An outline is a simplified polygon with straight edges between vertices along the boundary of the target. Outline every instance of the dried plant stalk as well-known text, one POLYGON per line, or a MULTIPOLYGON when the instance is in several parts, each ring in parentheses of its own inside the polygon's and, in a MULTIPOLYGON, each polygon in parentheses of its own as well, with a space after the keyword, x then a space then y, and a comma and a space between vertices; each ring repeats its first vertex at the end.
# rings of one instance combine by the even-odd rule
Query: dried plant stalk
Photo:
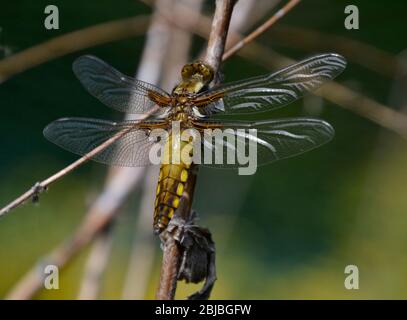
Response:
POLYGON ((144 34, 146 32, 150 19, 150 15, 141 15, 136 17, 103 23, 76 31, 68 33, 45 42, 34 46, 0 60, 0 84, 15 75, 46 62, 65 55, 71 53, 106 43, 144 34))
MULTIPOLYGON (((225 47, 227 34, 235 2, 234 0, 217 0, 215 12, 212 24, 211 32, 209 37, 207 51, 204 61, 211 66, 216 74, 220 65, 225 47)), ((174 299, 181 256, 181 252, 176 241, 170 237, 165 242, 163 250, 163 258, 159 286, 155 296, 159 300, 170 300, 174 299)), ((190 175, 186 184, 182 199, 182 204, 175 214, 186 221, 190 220, 192 202, 196 181, 196 171, 190 170, 195 173, 190 175)))
MULTIPOLYGON (((158 168, 148 170, 142 201, 141 211, 137 222, 130 260, 124 285, 123 294, 123 299, 140 299, 144 298, 151 272, 156 246, 151 230, 151 216, 154 208, 153 207, 158 174, 158 168)), ((170 40, 166 52, 166 58, 163 67, 163 73, 161 83, 161 87, 170 92, 180 77, 180 71, 182 67, 188 60, 192 41, 192 33, 184 28, 180 28, 173 24, 169 24, 167 28, 170 34, 170 40)), ((163 6, 156 6, 156 13, 154 14, 160 21, 163 20, 161 14, 158 14, 158 10, 163 11, 171 15, 173 19, 183 19, 182 11, 178 9, 187 6, 190 10, 195 12, 191 17, 195 16, 199 18, 202 0, 185 0, 172 2, 164 0, 163 6)))
POLYGON ((93 243, 89 258, 87 262, 78 296, 78 300, 94 300, 99 298, 102 287, 103 275, 105 272, 109 259, 111 253, 113 237, 113 228, 110 226, 99 234, 93 243))

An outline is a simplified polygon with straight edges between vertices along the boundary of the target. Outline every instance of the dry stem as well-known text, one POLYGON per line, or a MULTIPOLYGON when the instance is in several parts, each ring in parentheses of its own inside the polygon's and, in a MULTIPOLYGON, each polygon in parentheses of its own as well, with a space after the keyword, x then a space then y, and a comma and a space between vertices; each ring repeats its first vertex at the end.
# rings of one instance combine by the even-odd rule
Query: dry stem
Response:
POLYGON ((146 32, 150 18, 150 15, 141 15, 136 17, 103 23, 65 34, 29 48, 0 60, 0 84, 13 76, 26 70, 34 67, 43 63, 62 56, 71 53, 106 43, 144 34, 146 32))
POLYGON ((407 70, 406 62, 399 59, 392 54, 372 45, 339 35, 325 33, 318 30, 304 28, 303 26, 299 27, 280 24, 270 32, 270 36, 273 40, 273 42, 283 46, 313 52, 325 52, 330 50, 338 52, 345 56, 349 61, 360 65, 374 72, 376 72, 386 77, 392 78, 396 76, 398 72, 407 70))
POLYGON ((91 251, 85 267, 80 290, 79 289, 78 300, 95 300, 99 297, 102 287, 103 275, 107 267, 109 261, 109 257, 111 253, 113 238, 113 231, 112 224, 111 224, 101 232, 93 242, 91 251))
MULTIPOLYGON (((235 2, 234 0, 217 0, 215 13, 213 19, 211 31, 208 42, 207 52, 204 60, 208 64, 217 72, 221 62, 226 42, 227 34, 235 2)), ((160 281, 156 296, 157 300, 170 300, 174 299, 176 288, 177 278, 181 256, 181 252, 176 241, 171 236, 164 243, 162 267, 160 277, 160 281)), ((196 173, 192 173, 188 179, 182 199, 183 203, 177 211, 177 215, 181 217, 186 221, 190 220, 191 208, 196 181, 196 173)))
MULTIPOLYGON (((142 203, 141 211, 139 215, 135 232, 135 237, 124 287, 123 296, 126 299, 143 299, 147 283, 150 278, 151 268, 154 256, 156 245, 152 243, 151 222, 151 218, 157 181, 158 172, 154 169, 154 173, 152 177, 147 176, 142 203)), ((181 68, 188 60, 192 39, 192 35, 190 31, 170 23, 167 29, 170 34, 170 40, 165 53, 165 61, 163 67, 164 72, 162 79, 161 86, 165 89, 171 90, 179 77, 181 68)), ((183 19, 182 11, 177 9, 187 6, 195 13, 190 16, 199 17, 202 0, 186 0, 171 2, 167 0, 163 0, 165 6, 156 6, 156 10, 164 11, 174 19, 183 19)), ((160 21, 164 20, 168 23, 158 12, 157 16, 160 21)))
POLYGON ((268 20, 247 36, 237 43, 231 48, 227 50, 227 51, 223 56, 223 60, 227 59, 238 51, 243 47, 254 40, 262 34, 267 30, 290 11, 302 0, 290 0, 287 4, 282 7, 277 13, 272 16, 268 20))
MULTIPOLYGON (((111 144, 119 139, 128 133, 133 128, 128 128, 120 132, 100 145, 95 148, 91 151, 68 166, 51 176, 44 180, 40 182, 35 184, 33 187, 3 208, 0 211, 0 217, 16 207, 20 205, 30 198, 37 197, 44 190, 46 190, 49 185, 63 177, 80 166, 105 149, 111 144)), ((147 118, 152 114, 156 112, 160 108, 156 106, 148 112, 144 114, 140 121, 147 118)))

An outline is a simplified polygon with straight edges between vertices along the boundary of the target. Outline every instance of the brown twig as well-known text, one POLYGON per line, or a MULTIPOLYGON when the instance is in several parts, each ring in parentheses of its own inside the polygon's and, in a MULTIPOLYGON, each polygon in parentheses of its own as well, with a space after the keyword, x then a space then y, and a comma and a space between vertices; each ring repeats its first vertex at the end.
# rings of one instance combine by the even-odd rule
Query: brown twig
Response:
POLYGON ((333 34, 329 34, 316 30, 286 25, 279 25, 269 33, 274 42, 280 45, 298 49, 317 52, 322 51, 332 50, 341 54, 346 57, 349 61, 360 65, 370 70, 387 77, 394 77, 401 68, 407 70, 405 62, 398 59, 392 54, 372 45, 346 37, 333 34))
MULTIPOLYGON (((156 294, 156 300, 170 300, 174 299, 176 288, 178 272, 180 263, 181 253, 180 248, 174 238, 170 237, 165 240, 163 251, 163 257, 159 285, 156 294)), ((196 165, 195 168, 191 170, 191 173, 185 185, 185 189, 183 193, 181 202, 179 208, 175 214, 180 217, 185 221, 189 220, 195 188, 198 170, 196 165)))
MULTIPOLYGON (((39 193, 47 189, 49 185, 63 177, 71 172, 83 164, 91 159, 91 158, 105 149, 110 145, 128 133, 132 128, 130 128, 120 132, 114 136, 95 148, 91 151, 68 166, 53 175, 42 181, 37 183, 30 189, 13 201, 4 207, 0 211, 0 216, 7 214, 11 210, 22 204, 27 200, 33 197, 38 197, 39 193)), ((147 118, 152 114, 156 112, 160 108, 156 106, 144 115, 140 121, 147 118)))
MULTIPOLYGON (((151 215, 153 211, 153 207, 158 174, 155 167, 151 173, 147 175, 141 207, 137 221, 134 239, 125 282, 123 292, 123 299, 142 299, 144 297, 150 276, 156 245, 153 241, 151 230, 151 215)), ((188 59, 192 41, 192 33, 189 31, 172 24, 169 26, 170 38, 168 47, 166 51, 166 58, 163 67, 162 88, 171 90, 179 77, 182 66, 186 63, 188 59)), ((194 13, 191 16, 199 17, 202 0, 190 0, 176 1, 174 5, 170 1, 164 0, 164 4, 168 7, 157 6, 156 10, 164 11, 175 19, 183 19, 184 17, 179 8, 187 5, 194 13)), ((163 20, 160 14, 159 20, 163 20)))
POLYGON ((26 70, 67 54, 106 43, 132 37, 136 35, 141 35, 146 32, 150 19, 150 15, 141 15, 136 17, 103 23, 65 34, 29 48, 0 60, 0 84, 13 76, 26 70))
MULTIPOLYGON (((226 42, 226 38, 235 2, 234 0, 217 0, 211 31, 208 42, 207 52, 204 60, 217 72, 221 62, 226 42)), ((159 300, 170 300, 174 299, 181 255, 180 249, 176 241, 170 236, 164 244, 163 253, 163 258, 159 286, 155 296, 159 300)), ((190 175, 186 183, 182 199, 182 204, 175 214, 187 221, 190 219, 191 209, 197 174, 195 173, 190 175)))
POLYGON ((298 5, 301 0, 290 0, 287 4, 283 6, 280 10, 264 23, 251 33, 247 36, 235 44, 234 46, 227 50, 223 56, 222 60, 226 60, 246 45, 254 40, 262 34, 278 21, 290 11, 297 5, 298 5))
POLYGON ((153 265, 156 254, 157 245, 155 237, 151 230, 152 216, 158 173, 158 167, 148 168, 142 190, 143 194, 140 202, 140 206, 137 215, 137 220, 133 232, 133 241, 121 296, 122 299, 129 300, 133 299, 137 300, 144 299, 149 282, 152 270, 154 270, 153 265))
POLYGON ((181 252, 179 247, 175 239, 169 237, 163 246, 163 254, 161 271, 160 275, 159 286, 156 293, 156 300, 173 300, 175 295, 177 283, 178 269, 179 269, 181 252))
POLYGON ((205 62, 211 66, 216 72, 219 68, 225 48, 226 40, 227 35, 230 22, 232 15, 234 5, 236 1, 223 1, 217 0, 216 4, 216 8, 212 23, 211 31, 209 36, 207 50, 205 58, 205 62))
POLYGON ((231 38, 231 31, 241 33, 246 33, 250 30, 261 21, 263 21, 265 17, 270 15, 271 10, 278 6, 282 0, 247 0, 243 1, 239 1, 236 3, 233 15, 229 29, 229 35, 227 39, 226 50, 228 47, 228 43, 231 38))
POLYGON ((91 207, 80 226, 76 231, 73 236, 57 247, 48 255, 39 259, 39 263, 33 267, 26 274, 10 291, 6 298, 9 299, 30 299, 43 285, 43 268, 38 268, 46 264, 51 264, 61 268, 85 246, 91 242, 98 234, 104 230, 117 214, 125 199, 128 195, 142 179, 144 173, 140 170, 130 172, 133 168, 122 168, 123 170, 117 171, 111 176, 104 190, 91 207))
POLYGON ((78 300, 95 300, 99 297, 102 286, 103 275, 107 267, 109 261, 109 257, 111 253, 113 238, 113 231, 112 224, 111 224, 101 232, 93 242, 92 247, 85 269, 80 289, 78 296, 78 300))

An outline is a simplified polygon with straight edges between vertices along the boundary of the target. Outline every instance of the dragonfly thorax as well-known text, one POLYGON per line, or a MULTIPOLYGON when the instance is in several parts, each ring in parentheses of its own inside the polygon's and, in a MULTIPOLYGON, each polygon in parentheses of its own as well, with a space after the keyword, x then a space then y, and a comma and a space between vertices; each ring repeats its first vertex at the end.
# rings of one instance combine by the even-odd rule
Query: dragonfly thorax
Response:
POLYGON ((188 94, 180 94, 175 96, 176 106, 182 108, 182 107, 190 104, 190 98, 188 94))
POLYGON ((175 121, 187 122, 188 121, 190 117, 189 112, 188 113, 186 109, 185 111, 184 109, 181 105, 181 107, 176 107, 175 111, 172 118, 173 118, 174 122, 175 121))

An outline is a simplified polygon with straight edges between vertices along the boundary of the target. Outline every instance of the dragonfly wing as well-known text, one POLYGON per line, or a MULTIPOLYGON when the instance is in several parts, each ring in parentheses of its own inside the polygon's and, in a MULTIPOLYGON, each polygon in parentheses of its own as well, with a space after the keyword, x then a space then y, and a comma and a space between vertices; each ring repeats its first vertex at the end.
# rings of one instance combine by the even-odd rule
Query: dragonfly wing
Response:
POLYGON ((222 85, 209 92, 200 94, 195 100, 200 113, 204 115, 209 115, 214 113, 223 112, 226 114, 240 114, 273 110, 290 103, 298 99, 303 96, 305 92, 315 90, 325 82, 334 78, 342 72, 346 66, 346 59, 337 54, 323 54, 314 56, 269 75, 260 76, 222 85))
POLYGON ((158 111, 158 115, 164 113, 169 109, 166 106, 170 103, 171 99, 168 93, 153 85, 124 75, 120 72, 97 57, 87 55, 77 58, 73 64, 73 71, 82 84, 90 94, 97 98, 104 104, 119 111, 134 114, 143 114, 149 111, 156 104, 163 107, 158 111))
POLYGON ((112 138, 120 134, 120 137, 99 153, 92 157, 93 160, 109 165, 134 167, 135 166, 146 166, 152 164, 149 158, 149 152, 152 147, 158 143, 156 139, 150 138, 151 128, 155 128, 164 127, 165 122, 157 121, 126 121, 118 123, 109 121, 85 118, 63 118, 50 123, 44 130, 44 136, 49 140, 59 146, 69 151, 82 156, 85 155, 103 143, 112 138))
POLYGON ((205 166, 223 168, 234 168, 243 166, 240 159, 244 159, 248 157, 256 157, 257 165, 261 165, 300 154, 318 147, 332 139, 334 135, 334 129, 330 124, 322 120, 309 118, 289 118, 287 119, 282 119, 254 122, 221 122, 209 121, 201 122, 197 125, 210 129, 219 128, 221 133, 206 136, 202 135, 201 159, 208 157, 214 161, 219 154, 223 158, 221 163, 201 163, 205 166), (255 152, 250 152, 250 144, 255 145, 255 152), (227 163, 228 156, 235 161, 227 163))

